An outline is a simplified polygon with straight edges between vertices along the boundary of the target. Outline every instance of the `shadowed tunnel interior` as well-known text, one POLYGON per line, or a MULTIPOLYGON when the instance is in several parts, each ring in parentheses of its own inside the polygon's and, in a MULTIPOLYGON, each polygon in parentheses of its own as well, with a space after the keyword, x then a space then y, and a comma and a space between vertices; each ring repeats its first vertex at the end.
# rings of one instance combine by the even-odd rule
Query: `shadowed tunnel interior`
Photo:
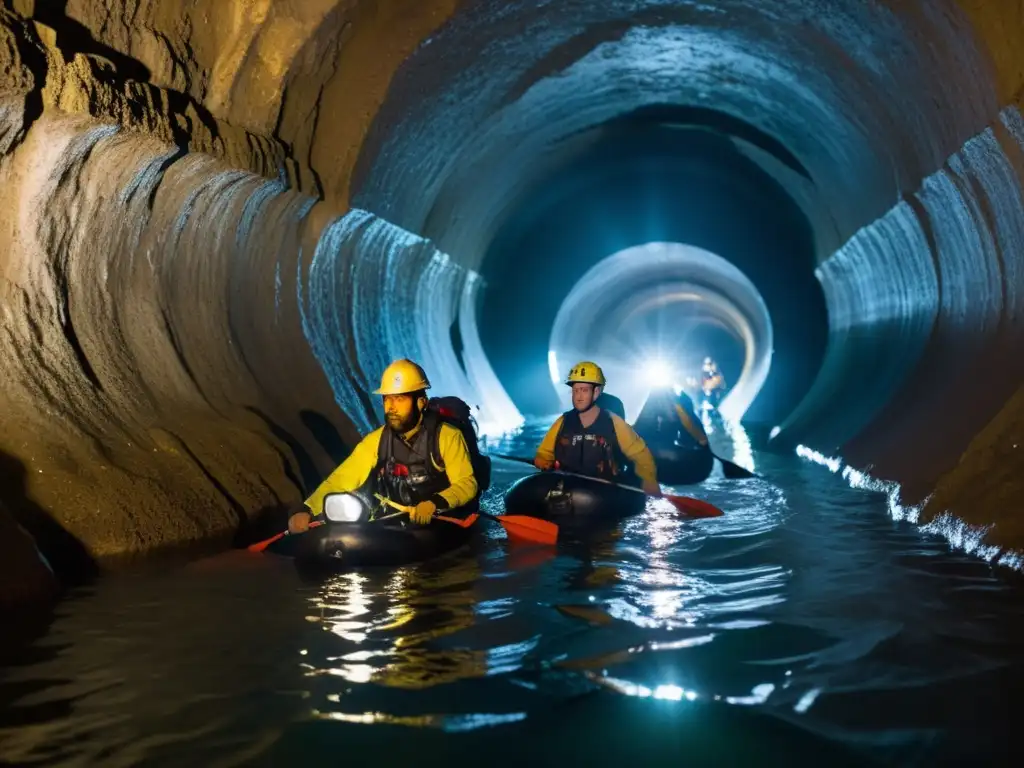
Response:
POLYGON ((1024 145, 1021 3, 832 0, 760 2, 435 0, 166 3, 8 0, 0 14, 5 85, 0 111, 0 173, 8 201, 0 215, 2 450, 16 466, 24 505, 3 489, 11 514, 53 560, 68 539, 99 559, 199 541, 228 541, 244 522, 294 506, 379 417, 370 392, 388 360, 404 355, 423 361, 437 390, 473 402, 488 432, 514 427, 523 416, 560 409, 547 366, 552 324, 577 280, 612 253, 653 242, 698 247, 731 263, 759 291, 772 326, 771 369, 744 417, 779 429, 770 446, 789 452, 800 443, 902 484, 907 501, 930 499, 922 521, 948 511, 978 527, 1000 548, 1024 548, 1024 525, 1005 504, 1021 462, 1010 441, 1020 420, 1022 277, 1024 145))
MULTIPOLYGON (((587 269, 614 252, 651 242, 679 242, 702 248, 726 258, 757 286, 768 308, 775 331, 775 372, 749 417, 775 424, 791 412, 813 381, 824 351, 828 325, 821 286, 814 276, 815 254, 810 224, 791 197, 726 135, 667 122, 673 115, 660 110, 651 116, 657 123, 629 121, 594 130, 599 136, 576 137, 583 143, 568 162, 553 164, 546 176, 520 194, 491 241, 481 271, 490 284, 500 287, 481 309, 481 333, 502 381, 521 398, 523 409, 536 414, 565 409, 546 383, 547 369, 536 365, 547 353, 551 326, 566 295, 587 269)), ((667 279, 651 267, 651 280, 667 279)), ((691 116, 684 112, 674 116, 682 121, 691 116)), ((600 349, 594 349, 589 356, 600 357, 600 349)))

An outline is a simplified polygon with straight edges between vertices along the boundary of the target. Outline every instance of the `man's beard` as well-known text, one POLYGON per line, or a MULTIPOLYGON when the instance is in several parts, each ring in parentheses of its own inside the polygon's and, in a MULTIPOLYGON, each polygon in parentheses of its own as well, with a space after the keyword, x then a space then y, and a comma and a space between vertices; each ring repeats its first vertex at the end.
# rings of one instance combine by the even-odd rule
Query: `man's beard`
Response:
POLYGON ((582 407, 576 404, 574 400, 573 404, 575 409, 578 413, 584 413, 588 411, 596 405, 596 398, 592 398, 590 403, 582 407))
POLYGON ((392 430, 400 434, 404 434, 416 426, 420 418, 421 412, 419 406, 414 406, 412 410, 406 418, 402 419, 396 415, 388 415, 386 418, 388 425, 392 430))

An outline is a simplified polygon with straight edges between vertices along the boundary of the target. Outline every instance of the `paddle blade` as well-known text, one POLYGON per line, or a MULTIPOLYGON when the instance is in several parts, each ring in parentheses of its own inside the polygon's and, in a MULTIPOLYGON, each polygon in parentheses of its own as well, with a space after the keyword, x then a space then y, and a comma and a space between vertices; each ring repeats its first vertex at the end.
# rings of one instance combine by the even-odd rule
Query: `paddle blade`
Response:
POLYGON ((745 468, 734 463, 723 459, 719 459, 723 466, 723 475, 728 479, 744 479, 758 477, 756 473, 750 471, 745 468))
POLYGON ((505 529, 509 536, 525 541, 547 545, 554 545, 557 541, 559 529, 555 523, 527 516, 520 516, 516 515, 508 516, 503 515, 495 518, 505 529))
POLYGON ((464 528, 470 528, 475 523, 479 516, 476 514, 472 514, 464 518, 457 518, 445 516, 435 516, 435 519, 454 524, 464 528))
POLYGON ((664 498, 670 502, 680 513, 695 518, 709 518, 721 516, 725 513, 721 509, 707 502, 697 499, 687 497, 670 495, 665 495, 664 498))

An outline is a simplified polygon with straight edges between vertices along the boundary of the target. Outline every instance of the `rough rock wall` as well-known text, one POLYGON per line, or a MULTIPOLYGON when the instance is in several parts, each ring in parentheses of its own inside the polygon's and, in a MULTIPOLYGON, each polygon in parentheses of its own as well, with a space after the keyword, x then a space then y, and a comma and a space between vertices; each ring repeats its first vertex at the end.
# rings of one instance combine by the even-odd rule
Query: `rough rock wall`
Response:
POLYGON ((460 0, 5 0, 4 26, 17 29, 21 48, 34 47, 28 66, 39 80, 49 80, 42 103, 69 112, 83 112, 168 139, 189 150, 211 153, 238 167, 274 177, 284 173, 294 189, 323 197, 343 209, 347 205, 349 178, 367 129, 387 90, 394 72, 409 53, 453 13, 460 0))
MULTIPOLYGON (((199 151, 218 156, 237 167, 247 168, 258 174, 275 176, 286 167, 287 147, 267 134, 256 134, 212 114, 202 102, 181 91, 162 86, 165 78, 155 77, 147 65, 93 38, 90 30, 57 10, 61 3, 39 3, 33 19, 0 9, 0 23, 7 43, 2 61, 6 74, 1 88, 4 93, 26 93, 26 125, 46 110, 85 114, 177 145, 184 151, 199 151)), ((163 51, 155 36, 149 48, 163 51)))
MULTIPOLYGON (((23 489, 11 503, 22 525, 46 537, 45 513, 94 557, 147 551, 167 545, 230 537, 250 515, 301 501, 297 462, 305 452, 323 470, 330 458, 298 415, 305 410, 344 425, 327 382, 303 339, 294 286, 301 243, 317 234, 320 216, 311 216, 311 201, 275 183, 197 153, 180 156, 174 146, 86 118, 44 114, 0 167, 2 186, 16 203, 0 214, 3 327, 2 346, 4 428, 0 444, 11 472, 22 464, 23 489), (279 284, 278 297, 257 292, 279 284)), ((352 443, 354 431, 338 439, 352 443)))
POLYGON ((31 531, 65 580, 93 571, 96 559, 200 541, 226 541, 248 517, 297 503, 310 480, 330 468, 357 431, 340 410, 322 370, 304 338, 296 290, 323 228, 345 209, 317 204, 297 191, 321 191, 308 166, 325 81, 334 75, 345 98, 328 107, 332 152, 353 164, 360 139, 398 61, 442 18, 419 2, 205 2, 8 0, 0 10, 0 178, 11 205, 0 216, 0 300, 3 308, 0 473, 6 504, 0 513, 7 534, 0 543, 0 599, 47 594, 53 582, 23 530, 31 531), (374 41, 392 26, 396 32, 387 46, 374 41), (372 33, 342 52, 363 26, 372 33), (13 589, 19 574, 34 585, 13 589), (283 180, 297 192, 258 177, 283 180))

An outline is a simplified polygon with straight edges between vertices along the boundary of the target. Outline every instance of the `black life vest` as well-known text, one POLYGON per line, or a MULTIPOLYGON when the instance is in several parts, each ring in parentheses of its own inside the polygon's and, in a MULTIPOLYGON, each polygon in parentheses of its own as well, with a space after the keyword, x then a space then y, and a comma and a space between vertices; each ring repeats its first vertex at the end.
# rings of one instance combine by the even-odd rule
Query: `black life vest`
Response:
POLYGON ((621 480, 626 461, 618 443, 611 414, 602 408, 593 424, 587 428, 583 427, 579 413, 573 409, 563 414, 561 427, 556 438, 554 453, 558 468, 566 471, 609 480, 621 480))
POLYGON ((408 443, 386 425, 382 431, 378 447, 378 459, 375 474, 378 492, 391 500, 411 507, 426 500, 448 488, 450 484, 438 446, 441 423, 436 414, 424 411, 420 428, 413 437, 412 444, 408 443))

